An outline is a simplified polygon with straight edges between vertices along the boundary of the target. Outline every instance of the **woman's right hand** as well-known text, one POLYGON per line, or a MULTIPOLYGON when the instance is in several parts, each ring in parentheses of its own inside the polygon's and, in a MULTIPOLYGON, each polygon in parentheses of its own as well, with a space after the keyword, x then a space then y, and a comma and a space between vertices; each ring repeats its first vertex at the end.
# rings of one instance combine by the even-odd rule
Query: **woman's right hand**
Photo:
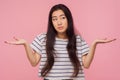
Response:
POLYGON ((19 39, 15 37, 12 38, 16 41, 5 41, 5 43, 15 45, 24 45, 28 42, 27 41, 23 39, 19 39))
POLYGON ((30 46, 27 42, 27 41, 23 39, 19 39, 15 37, 14 38, 13 37, 14 41, 5 41, 5 43, 13 45, 24 45, 27 55, 28 59, 33 67, 34 66, 35 66, 39 63, 40 59, 40 54, 36 52, 33 51, 30 46), (34 54, 33 55, 33 53, 34 53, 34 54))

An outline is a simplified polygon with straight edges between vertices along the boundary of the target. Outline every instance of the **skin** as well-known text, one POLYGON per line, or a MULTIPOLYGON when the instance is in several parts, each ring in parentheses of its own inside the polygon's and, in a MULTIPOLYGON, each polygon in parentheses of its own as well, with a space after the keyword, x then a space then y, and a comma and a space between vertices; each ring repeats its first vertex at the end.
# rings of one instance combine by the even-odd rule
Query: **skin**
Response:
POLYGON ((67 38, 66 33, 66 31, 68 27, 68 21, 63 11, 61 10, 56 10, 58 11, 54 11, 52 15, 52 22, 54 27, 58 34, 57 33, 57 37, 62 38, 67 38))
MULTIPOLYGON (((54 27, 58 33, 57 36, 58 38, 67 39, 66 32, 66 30, 68 26, 68 22, 66 17, 63 11, 61 10, 56 10, 58 11, 54 11, 52 15, 52 22, 54 26, 54 27)), ((14 36, 15 41, 5 41, 5 43, 13 45, 23 45, 25 49, 27 57, 32 66, 36 66, 39 62, 41 58, 41 55, 40 55, 36 52, 32 50, 28 42, 24 39, 19 39, 15 37, 14 36)), ((92 61, 94 57, 96 47, 98 44, 102 44, 112 42, 116 40, 117 39, 109 39, 105 38, 103 39, 97 39, 93 41, 90 47, 89 53, 85 55, 82 56, 82 59, 84 68, 89 68, 92 61)))

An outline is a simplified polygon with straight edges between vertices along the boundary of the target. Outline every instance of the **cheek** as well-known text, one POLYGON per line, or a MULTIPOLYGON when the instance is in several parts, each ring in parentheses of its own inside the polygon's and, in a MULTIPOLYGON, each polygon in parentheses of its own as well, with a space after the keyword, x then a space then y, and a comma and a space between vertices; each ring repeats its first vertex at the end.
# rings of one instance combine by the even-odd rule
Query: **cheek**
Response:
POLYGON ((68 26, 68 22, 66 20, 65 25, 67 28, 68 26))
POLYGON ((56 28, 56 25, 58 25, 54 22, 52 22, 54 28, 56 28))
POLYGON ((52 21, 53 27, 55 24, 56 23, 52 21))

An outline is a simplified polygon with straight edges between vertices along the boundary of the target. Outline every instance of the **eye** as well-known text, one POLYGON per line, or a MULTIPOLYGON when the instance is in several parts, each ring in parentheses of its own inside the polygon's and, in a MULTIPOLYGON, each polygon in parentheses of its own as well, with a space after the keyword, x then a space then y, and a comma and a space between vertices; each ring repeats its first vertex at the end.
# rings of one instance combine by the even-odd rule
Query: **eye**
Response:
POLYGON ((66 19, 65 15, 64 17, 63 15, 62 19, 66 19))
POLYGON ((56 18, 52 18, 52 21, 56 21, 58 19, 56 18))

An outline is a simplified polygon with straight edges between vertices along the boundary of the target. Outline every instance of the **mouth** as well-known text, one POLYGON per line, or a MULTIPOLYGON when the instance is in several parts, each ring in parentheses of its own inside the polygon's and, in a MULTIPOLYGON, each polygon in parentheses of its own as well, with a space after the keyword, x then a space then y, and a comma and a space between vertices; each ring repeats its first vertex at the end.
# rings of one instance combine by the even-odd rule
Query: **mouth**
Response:
POLYGON ((61 30, 63 29, 63 26, 59 26, 58 29, 61 30))

